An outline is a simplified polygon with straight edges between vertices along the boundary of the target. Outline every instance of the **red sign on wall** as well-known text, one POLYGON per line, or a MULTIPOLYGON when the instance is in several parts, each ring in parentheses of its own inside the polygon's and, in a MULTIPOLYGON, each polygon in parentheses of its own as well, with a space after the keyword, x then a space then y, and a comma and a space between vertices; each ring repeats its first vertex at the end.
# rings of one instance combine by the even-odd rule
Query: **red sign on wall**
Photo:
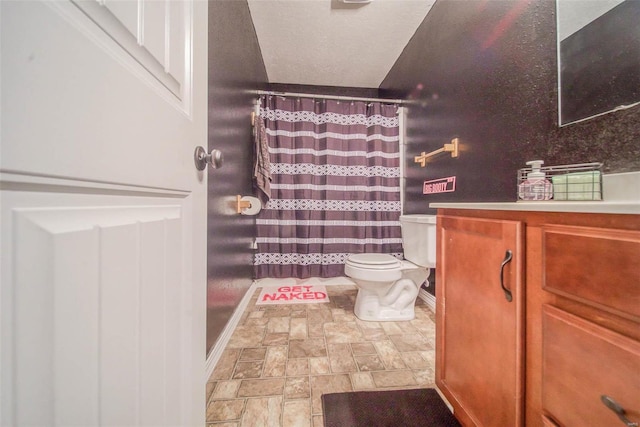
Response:
POLYGON ((423 187, 423 194, 435 194, 440 193, 451 192, 455 191, 456 176, 442 178, 434 180, 425 181, 423 187))

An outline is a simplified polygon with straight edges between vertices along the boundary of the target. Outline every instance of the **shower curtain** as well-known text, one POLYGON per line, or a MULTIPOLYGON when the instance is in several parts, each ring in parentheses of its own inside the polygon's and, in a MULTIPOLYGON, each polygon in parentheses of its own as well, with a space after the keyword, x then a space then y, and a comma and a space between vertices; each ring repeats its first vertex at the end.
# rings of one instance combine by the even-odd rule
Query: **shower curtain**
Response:
POLYGON ((370 252, 391 254, 400 258, 402 250, 399 216, 401 212, 400 191, 399 121, 397 106, 373 102, 309 99, 270 95, 262 98, 259 119, 264 121, 264 133, 268 147, 271 175, 269 200, 257 217, 257 251, 254 262, 256 278, 281 278, 334 277, 344 275, 344 264, 348 254, 370 252))

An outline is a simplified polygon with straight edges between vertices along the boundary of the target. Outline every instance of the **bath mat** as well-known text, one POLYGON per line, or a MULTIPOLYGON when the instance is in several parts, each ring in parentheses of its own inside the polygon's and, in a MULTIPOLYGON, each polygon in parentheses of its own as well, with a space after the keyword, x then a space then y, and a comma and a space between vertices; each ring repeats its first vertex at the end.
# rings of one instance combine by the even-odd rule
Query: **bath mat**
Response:
POLYGON ((330 302, 324 285, 297 285, 295 286, 274 286, 262 287, 256 305, 289 304, 312 303, 319 303, 330 302))
POLYGON ((324 421, 325 427, 361 427, 384 426, 455 427, 461 426, 448 408, 435 389, 413 389, 409 390, 371 391, 326 394, 321 396, 324 421))

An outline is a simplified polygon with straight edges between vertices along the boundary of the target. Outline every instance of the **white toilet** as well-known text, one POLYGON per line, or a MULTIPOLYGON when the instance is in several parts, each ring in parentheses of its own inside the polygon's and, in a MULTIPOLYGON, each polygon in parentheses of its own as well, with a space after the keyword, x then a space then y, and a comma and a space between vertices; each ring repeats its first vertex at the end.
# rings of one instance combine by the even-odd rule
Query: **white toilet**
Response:
POLYGON ((412 320, 415 316, 414 306, 421 285, 429 276, 430 269, 435 267, 436 215, 401 215, 400 219, 405 261, 401 261, 391 255, 374 253, 353 254, 348 257, 345 266, 345 274, 353 280, 358 288, 354 312, 359 319, 369 321, 397 321, 412 320))

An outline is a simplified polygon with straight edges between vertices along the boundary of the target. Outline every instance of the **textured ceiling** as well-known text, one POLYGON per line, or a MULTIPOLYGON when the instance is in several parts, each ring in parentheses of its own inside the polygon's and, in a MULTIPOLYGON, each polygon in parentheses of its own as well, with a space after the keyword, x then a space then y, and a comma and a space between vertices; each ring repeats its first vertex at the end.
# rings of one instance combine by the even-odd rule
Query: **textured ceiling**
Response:
POLYGON ((270 83, 377 88, 381 83, 436 0, 376 0, 363 4, 347 4, 339 0, 248 0, 250 10, 270 83))

